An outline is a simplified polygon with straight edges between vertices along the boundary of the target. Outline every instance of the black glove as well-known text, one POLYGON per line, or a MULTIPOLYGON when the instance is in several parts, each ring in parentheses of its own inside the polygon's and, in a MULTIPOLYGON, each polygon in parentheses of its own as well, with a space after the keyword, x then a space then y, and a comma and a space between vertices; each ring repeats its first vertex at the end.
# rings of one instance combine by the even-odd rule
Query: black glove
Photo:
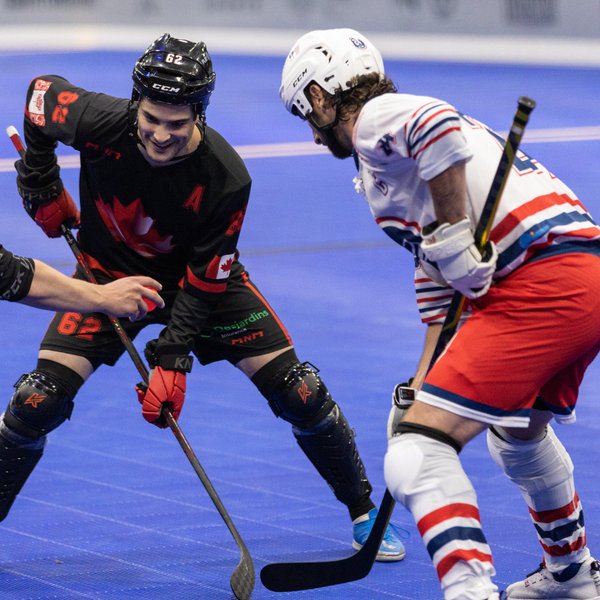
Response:
POLYGON ((17 171, 17 185, 18 191, 23 200, 24 206, 31 218, 35 219, 36 214, 40 204, 53 201, 60 195, 64 188, 62 181, 59 175, 61 169, 56 162, 44 173, 33 169, 27 166, 22 159, 14 163, 17 171))

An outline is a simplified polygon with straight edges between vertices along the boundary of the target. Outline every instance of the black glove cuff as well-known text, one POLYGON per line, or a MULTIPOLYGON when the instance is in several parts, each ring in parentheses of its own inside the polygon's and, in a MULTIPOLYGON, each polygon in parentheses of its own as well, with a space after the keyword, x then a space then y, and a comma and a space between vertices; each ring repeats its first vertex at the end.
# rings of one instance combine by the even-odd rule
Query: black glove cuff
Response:
POLYGON ((41 188, 30 188, 22 185, 19 177, 17 180, 17 185, 18 191, 24 202, 25 207, 29 214, 33 211, 34 215, 38 207, 42 204, 53 202, 62 192, 64 188, 62 180, 59 178, 53 181, 52 183, 41 188))
POLYGON ((188 373, 192 371, 193 357, 188 355, 173 355, 169 354, 160 357, 157 362, 157 366, 167 370, 173 370, 188 373))
POLYGON ((187 344, 164 344, 158 345, 156 340, 151 340, 147 345, 145 351, 146 358, 151 368, 158 366, 164 369, 173 370, 189 373, 192 369, 193 357, 189 355, 189 349, 187 344))

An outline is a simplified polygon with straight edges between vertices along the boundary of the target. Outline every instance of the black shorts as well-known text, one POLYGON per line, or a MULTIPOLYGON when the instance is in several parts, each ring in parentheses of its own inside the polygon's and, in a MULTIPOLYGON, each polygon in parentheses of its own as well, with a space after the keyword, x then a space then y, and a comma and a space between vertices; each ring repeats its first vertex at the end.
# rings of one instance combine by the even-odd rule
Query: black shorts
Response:
MULTIPOLYGON (((199 336, 195 340, 194 353, 202 365, 222 360, 226 360, 235 365, 243 358, 262 355, 292 346, 291 338, 282 323, 251 280, 241 264, 237 262, 229 278, 226 291, 211 312, 207 321, 199 336)), ((95 369, 104 364, 113 366, 125 350, 108 317, 100 313, 68 313, 55 313, 39 349, 56 351, 84 357, 90 361, 95 369)), ((168 325, 170 313, 177 292, 161 293, 166 305, 164 309, 155 309, 140 321, 132 322, 125 318, 120 320, 121 326, 133 340, 145 326, 156 324, 168 325)))

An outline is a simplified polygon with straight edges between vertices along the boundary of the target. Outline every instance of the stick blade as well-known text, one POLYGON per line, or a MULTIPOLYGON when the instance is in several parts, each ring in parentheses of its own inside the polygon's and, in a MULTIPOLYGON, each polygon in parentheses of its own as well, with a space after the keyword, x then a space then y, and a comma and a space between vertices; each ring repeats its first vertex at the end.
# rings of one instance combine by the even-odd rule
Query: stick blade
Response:
POLYGON ((248 551, 242 553, 241 560, 230 578, 230 586, 237 600, 249 600, 252 592, 255 586, 255 571, 252 559, 248 551))
POLYGON ((311 562, 277 563, 267 565, 261 570, 260 577, 263 584, 267 589, 276 592, 284 592, 299 591, 343 584, 361 579, 367 576, 371 570, 391 516, 395 502, 387 489, 372 530, 363 547, 355 554, 347 558, 333 561, 311 562))
POLYGON ((363 561, 352 560, 359 556, 356 554, 340 561, 280 563, 266 565, 261 571, 260 576, 263 585, 268 589, 275 592, 284 592, 299 591, 324 587, 346 583, 364 578, 371 571, 371 565, 364 566, 363 561))

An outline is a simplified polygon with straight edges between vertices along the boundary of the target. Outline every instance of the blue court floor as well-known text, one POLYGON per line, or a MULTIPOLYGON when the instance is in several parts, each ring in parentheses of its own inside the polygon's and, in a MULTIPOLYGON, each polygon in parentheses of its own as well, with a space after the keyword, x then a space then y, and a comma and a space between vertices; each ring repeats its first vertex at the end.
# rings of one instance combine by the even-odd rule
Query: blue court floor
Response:
MULTIPOLYGON (((143 420, 133 387, 140 377, 126 354, 114 368, 104 367, 94 374, 78 395, 72 419, 53 433, 43 458, 0 528, 0 599, 5 600, 93 600, 230 599, 229 578, 239 560, 238 549, 170 430, 159 430, 143 420)), ((299 151, 294 157, 284 150, 277 156, 246 158, 255 184, 240 244, 241 260, 291 334, 300 358, 317 366, 333 396, 356 431, 358 445, 379 504, 385 489, 382 467, 386 446, 386 423, 393 386, 413 374, 425 334, 415 307, 410 254, 391 243, 373 221, 364 198, 353 191, 353 162, 299 151)), ((275 418, 261 395, 241 373, 226 363, 196 367, 188 379, 187 400, 179 422, 247 545, 258 570, 253 600, 271 600, 277 597, 338 600, 440 599, 438 580, 410 515, 398 505, 391 520, 410 532, 405 561, 395 564, 376 564, 368 578, 342 586, 288 594, 273 594, 261 585, 258 574, 263 565, 278 561, 338 559, 352 554, 350 518, 299 449, 287 424, 275 418)), ((439 97, 501 132, 509 128, 519 95, 527 94, 538 102, 523 148, 566 182, 598 220, 600 212, 599 70, 589 69, 388 61, 387 69, 402 91, 439 97)), ((287 115, 277 95, 283 59, 214 55, 218 85, 208 110, 208 122, 249 157, 247 146, 310 142, 309 126, 287 115)), ((523 499, 490 459, 483 437, 472 442, 460 455, 478 493, 484 529, 494 555, 498 585, 502 588, 537 568, 542 556, 523 499)), ((58 73, 85 88, 128 97, 131 89, 130 74, 137 52, 94 52, 56 54, 0 54, 0 110, 2 129, 14 124, 21 131, 26 86, 37 74, 58 73)), ((577 424, 554 427, 576 464, 576 485, 584 507, 589 547, 600 558, 600 487, 597 477, 600 423, 597 392, 600 382, 599 361, 591 366, 581 389, 577 424)), ((39 258, 71 274, 75 262, 64 240, 48 240, 23 211, 14 184, 14 149, 4 134, 0 138, 0 242, 15 253, 39 258)), ((5 303, 0 308, 0 407, 9 402, 15 380, 35 367, 38 346, 51 314, 5 303)), ((77 168, 63 167, 64 184, 74 193, 77 188, 77 168)), ((159 330, 146 330, 136 343, 140 350, 159 330)), ((71 148, 58 148, 59 155, 73 155, 71 148)))

